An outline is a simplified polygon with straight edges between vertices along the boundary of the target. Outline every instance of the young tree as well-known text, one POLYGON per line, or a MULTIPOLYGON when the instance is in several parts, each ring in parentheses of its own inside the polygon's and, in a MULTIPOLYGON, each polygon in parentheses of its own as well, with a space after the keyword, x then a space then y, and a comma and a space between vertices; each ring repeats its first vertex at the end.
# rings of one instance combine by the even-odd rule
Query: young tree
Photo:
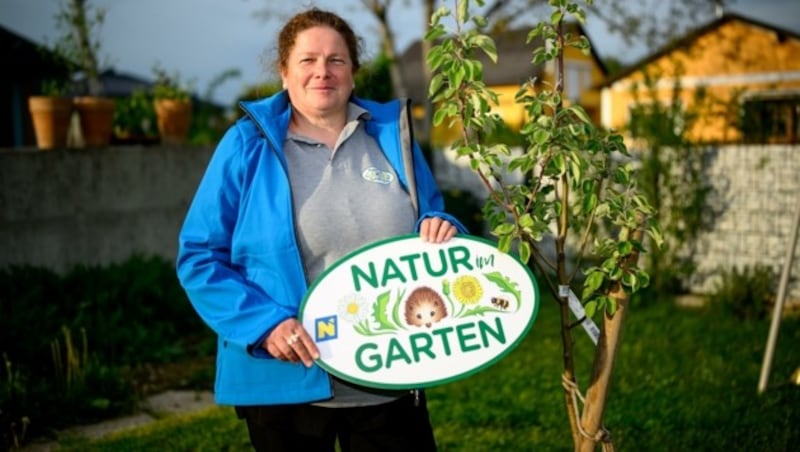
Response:
POLYGON ((80 68, 87 80, 89 95, 101 95, 103 90, 102 84, 99 79, 100 69, 98 54, 100 47, 100 43, 96 34, 105 17, 105 10, 91 7, 86 0, 65 0, 56 16, 56 25, 61 31, 63 35, 60 40, 56 43, 55 50, 80 68))
POLYGON ((498 96, 482 82, 483 69, 475 54, 482 51, 494 62, 498 61, 493 39, 479 31, 488 24, 485 18, 471 13, 468 0, 455 0, 455 12, 443 6, 434 13, 426 40, 441 43, 433 47, 427 60, 434 73, 428 91, 436 108, 432 122, 461 128, 461 139, 454 145, 460 157, 469 159, 471 166, 491 194, 483 210, 501 251, 515 250, 523 262, 530 262, 551 290, 560 305, 564 400, 575 450, 592 451, 598 443, 613 444, 602 423, 621 332, 631 293, 647 285, 650 277, 638 265, 639 253, 643 251, 644 233, 657 245, 662 241, 659 228, 651 218, 653 211, 644 195, 638 190, 631 159, 620 135, 596 129, 583 109, 576 105, 565 106, 562 101, 564 82, 564 49, 570 46, 589 51, 588 39, 566 31, 565 19, 585 20, 585 10, 571 0, 550 0, 552 14, 530 31, 526 45, 537 39, 544 44, 532 50, 532 64, 555 63, 556 85, 542 88, 532 80, 521 86, 514 101, 523 105, 529 118, 520 131, 525 144, 521 153, 514 153, 504 144, 491 144, 487 139, 501 124, 501 119, 493 110, 498 96), (593 367, 584 398, 575 369, 573 328, 588 321, 582 318, 584 310, 586 318, 602 317, 602 328, 598 333, 593 367), (581 269, 585 275, 580 302, 571 290, 581 269), (516 170, 525 176, 522 183, 509 183, 505 175, 516 170), (446 17, 455 25, 451 31, 443 23, 446 17), (583 258, 590 258, 595 265, 582 265, 583 258), (570 316, 570 309, 576 311, 577 323, 570 316))

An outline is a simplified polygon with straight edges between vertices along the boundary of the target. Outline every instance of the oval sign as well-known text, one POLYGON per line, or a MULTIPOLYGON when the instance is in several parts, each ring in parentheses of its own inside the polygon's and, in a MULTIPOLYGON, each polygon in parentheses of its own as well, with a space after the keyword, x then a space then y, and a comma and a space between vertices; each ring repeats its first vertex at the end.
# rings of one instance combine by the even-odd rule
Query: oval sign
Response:
POLYGON ((301 305, 299 317, 305 328, 314 338, 320 352, 318 364, 333 375, 364 386, 388 389, 427 387, 463 378, 491 365, 508 353, 523 339, 535 320, 540 302, 537 284, 529 269, 513 256, 499 252, 495 244, 481 238, 460 235, 443 244, 426 243, 416 235, 405 235, 368 245, 346 256, 330 267, 312 286, 301 305))

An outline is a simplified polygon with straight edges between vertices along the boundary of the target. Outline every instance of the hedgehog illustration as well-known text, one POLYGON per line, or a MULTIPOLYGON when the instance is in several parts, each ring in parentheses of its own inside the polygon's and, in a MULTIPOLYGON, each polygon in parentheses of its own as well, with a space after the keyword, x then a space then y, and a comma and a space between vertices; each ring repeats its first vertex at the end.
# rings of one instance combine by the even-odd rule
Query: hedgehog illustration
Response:
POLYGON ((405 306, 405 317, 408 324, 420 327, 424 326, 430 328, 433 323, 437 323, 447 316, 447 310, 441 296, 435 291, 427 287, 419 287, 413 291, 407 298, 405 306))

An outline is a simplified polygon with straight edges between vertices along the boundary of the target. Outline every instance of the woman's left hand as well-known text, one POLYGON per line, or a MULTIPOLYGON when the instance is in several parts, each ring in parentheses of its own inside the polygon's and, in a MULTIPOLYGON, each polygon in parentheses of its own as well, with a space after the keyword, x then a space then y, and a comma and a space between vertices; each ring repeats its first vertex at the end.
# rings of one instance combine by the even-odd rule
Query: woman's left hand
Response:
POLYGON ((457 232, 456 226, 444 219, 437 217, 431 217, 423 219, 420 226, 420 238, 426 242, 437 243, 442 243, 451 239, 457 232))

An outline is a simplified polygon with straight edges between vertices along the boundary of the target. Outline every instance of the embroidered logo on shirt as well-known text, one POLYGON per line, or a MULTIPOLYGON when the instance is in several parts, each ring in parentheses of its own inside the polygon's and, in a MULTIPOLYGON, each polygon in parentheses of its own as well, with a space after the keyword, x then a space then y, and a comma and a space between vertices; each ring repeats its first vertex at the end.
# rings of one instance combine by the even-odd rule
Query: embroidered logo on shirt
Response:
POLYGON ((362 176, 365 180, 382 184, 386 185, 391 183, 394 179, 394 175, 392 173, 384 171, 374 167, 369 167, 363 171, 362 176))

